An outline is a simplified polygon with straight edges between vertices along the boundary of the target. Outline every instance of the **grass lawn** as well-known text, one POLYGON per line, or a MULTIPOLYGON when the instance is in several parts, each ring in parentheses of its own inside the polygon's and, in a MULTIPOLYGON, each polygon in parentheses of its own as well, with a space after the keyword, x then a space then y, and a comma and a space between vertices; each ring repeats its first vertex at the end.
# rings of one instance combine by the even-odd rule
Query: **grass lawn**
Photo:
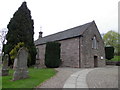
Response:
MULTIPOLYGON (((0 90, 1 90, 2 86, 2 77, 0 75, 0 90)), ((0 72, 1 70, 2 68, 2 64, 0 63, 0 72)), ((0 62, 3 62, 2 61, 2 57, 0 55, 0 62)), ((2 73, 0 73, 0 74, 1 74, 2 73)))
POLYGON ((108 61, 120 61, 120 56, 113 56, 115 57, 108 61))
POLYGON ((2 86, 2 77, 0 75, 0 90, 1 90, 2 86))
POLYGON ((120 56, 114 56, 113 60, 112 58, 111 61, 120 61, 120 56))
POLYGON ((13 76, 12 75, 14 71, 12 70, 9 71, 10 75, 8 76, 3 76, 2 79, 2 88, 33 88, 37 86, 43 82, 56 74, 56 71, 53 69, 41 69, 29 68, 29 75, 30 77, 26 79, 19 80, 15 81, 11 81, 13 76))

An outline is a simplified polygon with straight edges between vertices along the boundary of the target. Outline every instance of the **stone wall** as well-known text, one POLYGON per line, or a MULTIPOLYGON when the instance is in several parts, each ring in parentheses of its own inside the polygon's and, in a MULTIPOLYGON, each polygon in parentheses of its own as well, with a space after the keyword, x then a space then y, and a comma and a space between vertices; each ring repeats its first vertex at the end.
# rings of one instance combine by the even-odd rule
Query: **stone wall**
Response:
MULTIPOLYGON (((96 66, 100 67, 105 66, 105 55, 104 44, 101 36, 98 30, 97 31, 97 26, 95 24, 91 24, 91 26, 84 32, 82 37, 76 37, 69 39, 59 41, 61 44, 61 55, 62 65, 60 66, 65 67, 82 67, 80 68, 89 67, 94 67, 94 56, 98 57, 97 58, 97 61, 98 65, 96 66), (95 35, 98 42, 98 49, 93 49, 92 46, 92 39, 95 35), (103 56, 103 60, 102 58, 103 56)), ((45 44, 36 46, 39 50, 39 57, 40 61, 39 59, 40 65, 38 66, 42 67, 45 67, 44 63, 45 57, 45 49, 46 45, 45 44)))
MULTIPOLYGON (((61 43, 61 55, 62 65, 60 66, 65 67, 79 67, 79 38, 71 38, 73 39, 69 39, 60 41, 58 42, 61 43)), ((45 57, 45 49, 46 45, 44 44, 45 45, 40 45, 36 47, 39 49, 39 63, 40 63, 39 67, 45 67, 44 63, 45 57)))
POLYGON ((62 66, 65 67, 79 67, 79 37, 75 38, 74 38, 60 41, 61 45, 61 52, 62 66))
MULTIPOLYGON (((46 45, 45 44, 41 45, 35 47, 39 49, 39 56, 38 54, 39 58, 39 62, 41 64, 37 67, 43 68, 46 67, 44 63, 45 57, 45 51, 46 45)), ((37 63, 38 63, 38 62, 37 61, 37 63)))
POLYGON ((112 61, 108 60, 110 61, 106 60, 106 65, 117 65, 115 64, 120 63, 120 61, 112 61))

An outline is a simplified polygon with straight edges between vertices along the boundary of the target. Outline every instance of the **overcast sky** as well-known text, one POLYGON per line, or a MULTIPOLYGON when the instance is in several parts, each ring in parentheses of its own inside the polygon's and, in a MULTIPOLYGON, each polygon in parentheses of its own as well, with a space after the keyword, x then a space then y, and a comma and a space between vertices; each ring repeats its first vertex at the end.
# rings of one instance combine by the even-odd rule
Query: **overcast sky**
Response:
POLYGON ((7 28, 7 25, 15 12, 20 6, 21 5, 23 1, 26 1, 27 3, 28 8, 31 10, 32 19, 34 19, 34 29, 35 35, 34 34, 35 41, 38 37, 38 32, 40 31, 40 27, 42 27, 43 36, 44 36, 61 31, 77 26, 90 22, 94 20, 95 20, 96 23, 100 32, 101 33, 105 33, 110 30, 118 31, 118 2, 119 0, 1 0, 0 3, 0 30, 4 28, 7 28))

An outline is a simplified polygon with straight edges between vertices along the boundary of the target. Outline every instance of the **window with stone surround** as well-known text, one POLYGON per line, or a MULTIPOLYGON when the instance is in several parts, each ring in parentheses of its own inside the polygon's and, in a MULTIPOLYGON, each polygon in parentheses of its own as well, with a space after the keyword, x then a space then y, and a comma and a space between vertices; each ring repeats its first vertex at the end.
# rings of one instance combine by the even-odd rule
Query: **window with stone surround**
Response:
POLYGON ((36 59, 39 59, 39 48, 36 48, 37 54, 36 55, 36 59))

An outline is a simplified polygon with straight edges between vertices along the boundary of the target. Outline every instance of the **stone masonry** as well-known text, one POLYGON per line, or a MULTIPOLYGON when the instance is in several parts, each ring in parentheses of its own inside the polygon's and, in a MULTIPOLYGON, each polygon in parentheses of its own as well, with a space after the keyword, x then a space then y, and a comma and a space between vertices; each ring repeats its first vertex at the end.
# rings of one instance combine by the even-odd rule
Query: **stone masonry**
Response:
POLYGON ((42 68, 45 67, 44 61, 45 57, 45 49, 46 45, 45 43, 49 41, 59 41, 57 42, 61 43, 61 57, 62 63, 61 67, 73 67, 77 68, 92 67, 101 67, 105 66, 105 55, 104 44, 102 38, 94 21, 89 23, 88 23, 74 28, 51 35, 44 37, 42 37, 35 41, 36 48, 40 49, 39 50, 39 63, 41 64, 38 66, 42 68), (94 43, 96 48, 93 47, 93 43, 94 43), (94 39, 95 37, 96 41, 95 43, 94 39))
POLYGON ((80 38, 81 40, 80 39, 81 43, 80 41, 81 45, 81 49, 83 49, 79 52, 81 52, 81 67, 94 67, 94 56, 97 56, 98 60, 98 67, 105 66, 105 56, 104 43, 101 36, 99 32, 96 28, 97 28, 95 24, 93 24, 88 28, 90 29, 86 30, 87 31, 83 33, 83 37, 80 38), (92 46, 92 39, 95 35, 96 36, 98 43, 98 49, 93 49, 92 46), (101 59, 102 56, 104 59, 101 59))

